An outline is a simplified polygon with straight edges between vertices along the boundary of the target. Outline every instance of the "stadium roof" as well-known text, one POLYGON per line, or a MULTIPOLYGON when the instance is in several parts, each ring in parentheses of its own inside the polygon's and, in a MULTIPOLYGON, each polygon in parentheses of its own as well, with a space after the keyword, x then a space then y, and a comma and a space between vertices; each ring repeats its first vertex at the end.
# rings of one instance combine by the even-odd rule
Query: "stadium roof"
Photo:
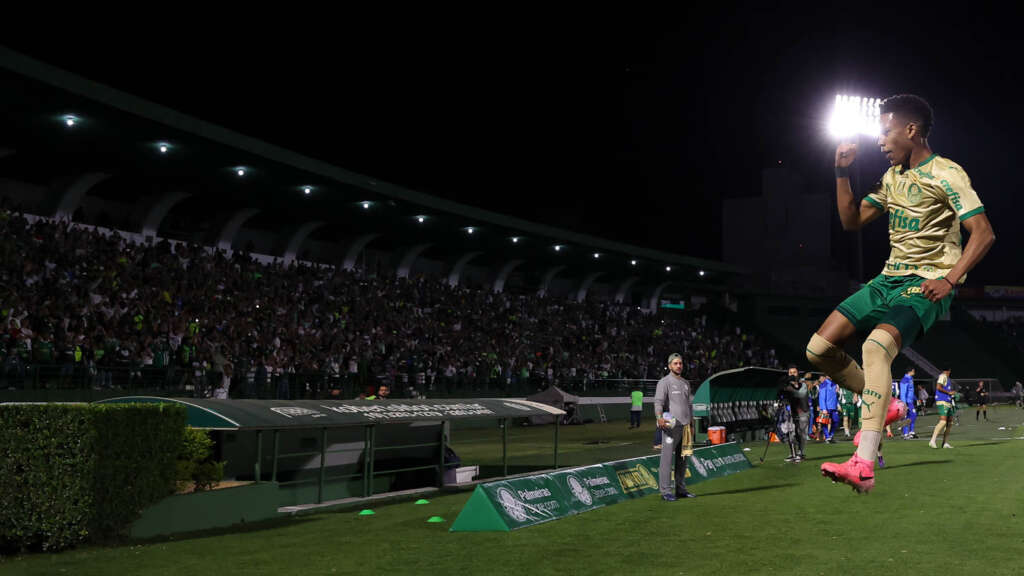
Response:
MULTIPOLYGON (((474 264, 495 264, 518 259, 545 267, 566 266, 566 273, 581 276, 603 273, 609 278, 638 277, 641 283, 722 284, 730 277, 748 271, 728 264, 634 246, 527 221, 439 198, 346 170, 330 162, 315 159, 178 112, 0 47, 0 101, 4 109, 4 126, 0 134, 0 175, 36 185, 48 198, 40 203, 44 216, 73 213, 75 198, 66 191, 79 185, 81 193, 134 207, 132 220, 107 224, 145 233, 146 212, 162 201, 168 206, 156 232, 162 237, 216 244, 218 231, 234 217, 241 217, 246 227, 286 238, 304 229, 307 238, 329 243, 351 244, 354 239, 372 237, 372 247, 397 251, 423 245, 423 256, 452 261, 473 254, 474 264)), ((487 182, 480 182, 481 194, 487 194, 487 182)), ((284 240, 278 254, 285 255, 284 240)))
POLYGON ((101 400, 96 403, 169 403, 183 405, 187 408, 187 424, 195 428, 229 430, 304 429, 315 428, 328 428, 405 422, 562 415, 566 414, 562 410, 535 402, 511 399, 426 399, 385 401, 371 400, 256 400, 172 398, 145 396, 128 396, 101 400))

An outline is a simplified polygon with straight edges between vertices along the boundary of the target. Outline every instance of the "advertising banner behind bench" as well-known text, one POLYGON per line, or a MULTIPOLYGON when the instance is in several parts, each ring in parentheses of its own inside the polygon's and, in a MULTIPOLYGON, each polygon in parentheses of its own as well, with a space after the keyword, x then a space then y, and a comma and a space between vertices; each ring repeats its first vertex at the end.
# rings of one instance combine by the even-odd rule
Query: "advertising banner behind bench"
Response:
MULTIPOLYGON (((493 482, 479 484, 451 527, 451 531, 508 531, 584 512, 629 499, 658 493, 658 469, 660 454, 643 457, 493 482)), ((730 443, 696 449, 693 456, 687 459, 687 485, 745 470, 752 467, 737 443, 730 443)))

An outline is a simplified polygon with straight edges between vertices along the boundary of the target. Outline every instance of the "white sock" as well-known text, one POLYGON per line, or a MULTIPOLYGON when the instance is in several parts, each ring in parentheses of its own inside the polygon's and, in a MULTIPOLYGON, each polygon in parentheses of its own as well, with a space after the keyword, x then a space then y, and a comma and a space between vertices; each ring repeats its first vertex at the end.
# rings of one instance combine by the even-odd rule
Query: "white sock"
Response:
POLYGON ((869 462, 874 462, 877 457, 878 448, 881 437, 881 431, 865 430, 862 429, 860 442, 856 452, 857 456, 869 462))

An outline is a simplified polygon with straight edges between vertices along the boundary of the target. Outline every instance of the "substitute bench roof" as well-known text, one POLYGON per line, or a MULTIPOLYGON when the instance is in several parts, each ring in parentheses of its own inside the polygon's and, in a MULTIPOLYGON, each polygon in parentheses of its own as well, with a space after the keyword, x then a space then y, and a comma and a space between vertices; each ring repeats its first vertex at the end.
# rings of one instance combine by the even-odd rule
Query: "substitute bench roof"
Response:
POLYGON ((169 398, 146 396, 127 396, 101 400, 96 403, 164 403, 184 405, 187 409, 188 424, 195 428, 231 430, 299 429, 356 426, 381 423, 538 416, 543 415, 565 415, 564 411, 550 406, 525 400, 493 398, 481 399, 354 400, 256 400, 169 398))

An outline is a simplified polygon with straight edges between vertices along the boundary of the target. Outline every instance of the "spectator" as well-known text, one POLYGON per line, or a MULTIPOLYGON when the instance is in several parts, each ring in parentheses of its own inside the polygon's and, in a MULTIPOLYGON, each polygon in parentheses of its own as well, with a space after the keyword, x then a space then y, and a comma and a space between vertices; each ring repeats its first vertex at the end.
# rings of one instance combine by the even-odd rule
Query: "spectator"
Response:
POLYGON ((818 398, 819 412, 822 415, 821 430, 827 443, 835 443, 834 434, 839 417, 838 409, 839 407, 838 401, 837 386, 828 376, 822 376, 819 380, 819 394, 818 398))
POLYGON ((640 427, 641 420, 643 395, 642 391, 638 389, 634 389, 631 393, 630 425, 630 429, 640 427))
POLYGON ((4 374, 11 383, 31 361, 57 363, 49 357, 74 334, 84 355, 74 370, 93 371, 96 387, 126 386, 128 375, 143 365, 165 371, 170 385, 203 396, 219 386, 223 365, 248 366, 257 357, 251 387, 244 378, 245 397, 328 393, 334 362, 340 363, 353 390, 380 379, 424 392, 448 394, 471 385, 482 391, 500 385, 502 394, 526 392, 553 381, 568 387, 605 386, 609 380, 657 378, 663 374, 659 351, 677 346, 687 351, 686 373, 700 381, 720 370, 752 365, 778 367, 774 351, 723 312, 688 312, 669 319, 618 303, 558 301, 530 294, 497 293, 447 284, 446 279, 369 277, 359 271, 294 263, 261 264, 247 254, 164 240, 151 244, 136 244, 115 233, 4 211, 0 229, 6 249, 0 256, 0 316, 8 335, 3 358, 4 374))

